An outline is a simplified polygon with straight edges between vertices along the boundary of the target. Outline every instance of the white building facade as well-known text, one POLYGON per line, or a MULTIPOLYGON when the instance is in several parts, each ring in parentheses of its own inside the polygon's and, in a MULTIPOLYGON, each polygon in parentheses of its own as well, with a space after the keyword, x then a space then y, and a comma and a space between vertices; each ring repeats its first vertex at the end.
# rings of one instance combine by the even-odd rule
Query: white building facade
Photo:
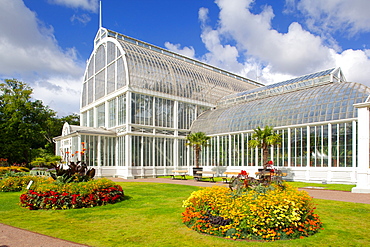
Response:
POLYGON ((204 169, 218 172, 247 170, 251 175, 261 167, 261 151, 256 149, 250 150, 247 144, 255 127, 273 126, 283 137, 282 146, 271 148, 271 157, 277 167, 286 171, 290 180, 357 184, 354 192, 370 192, 369 151, 369 124, 368 99, 370 89, 362 84, 346 82, 340 68, 332 69, 287 81, 267 86, 200 62, 100 27, 95 39, 94 48, 86 67, 81 98, 81 126, 71 126, 66 123, 60 136, 55 138, 57 154, 63 156, 65 160, 79 159, 96 168, 98 176, 116 176, 126 178, 157 176, 169 174, 175 169, 188 169, 190 174, 193 164, 193 152, 185 143, 185 136, 192 132, 202 131, 211 136, 210 145, 203 150, 201 163, 204 169))

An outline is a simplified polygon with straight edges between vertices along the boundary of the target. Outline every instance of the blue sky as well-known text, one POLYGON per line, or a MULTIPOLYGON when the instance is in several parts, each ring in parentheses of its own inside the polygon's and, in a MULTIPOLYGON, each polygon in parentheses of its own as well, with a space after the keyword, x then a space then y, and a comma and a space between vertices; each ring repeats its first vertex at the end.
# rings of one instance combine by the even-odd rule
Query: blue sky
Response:
MULTIPOLYGON (((102 0, 103 27, 188 56, 266 84, 273 83, 334 67, 341 67, 348 81, 354 81, 370 86, 370 1, 366 0, 228 0, 102 0)), ((34 98, 42 100, 61 116, 79 111, 80 92, 86 62, 93 48, 93 40, 99 25, 99 0, 0 0, 0 75, 0 79, 13 78, 26 82, 34 89, 34 98)))

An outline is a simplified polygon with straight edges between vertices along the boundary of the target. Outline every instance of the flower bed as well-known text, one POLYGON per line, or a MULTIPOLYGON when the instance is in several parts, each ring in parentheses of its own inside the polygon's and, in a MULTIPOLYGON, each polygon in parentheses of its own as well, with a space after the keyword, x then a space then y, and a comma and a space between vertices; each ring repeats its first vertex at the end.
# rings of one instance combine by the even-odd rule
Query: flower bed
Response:
POLYGON ((11 171, 16 172, 28 172, 29 170, 28 168, 19 166, 14 166, 4 167, 0 166, 0 175, 2 175, 6 174, 6 173, 11 171))
POLYGON ((61 184, 49 183, 40 184, 22 194, 20 197, 20 206, 29 208, 30 210, 45 209, 59 209, 82 208, 92 207, 119 202, 124 199, 124 193, 122 187, 107 179, 99 179, 86 182, 61 184))
POLYGON ((26 188, 27 184, 32 180, 34 184, 45 183, 49 183, 53 181, 51 178, 42 177, 28 176, 19 176, 15 177, 10 177, 4 178, 0 180, 0 192, 16 192, 26 188))
POLYGON ((270 241, 285 239, 303 238, 314 234, 321 229, 322 223, 317 214, 314 213, 314 208, 311 197, 305 191, 300 191, 284 183, 283 186, 271 185, 274 188, 262 193, 257 190, 250 190, 237 196, 225 187, 212 187, 193 192, 189 198, 184 203, 185 211, 182 215, 183 223, 191 229, 199 232, 217 236, 235 239, 265 240, 270 241))

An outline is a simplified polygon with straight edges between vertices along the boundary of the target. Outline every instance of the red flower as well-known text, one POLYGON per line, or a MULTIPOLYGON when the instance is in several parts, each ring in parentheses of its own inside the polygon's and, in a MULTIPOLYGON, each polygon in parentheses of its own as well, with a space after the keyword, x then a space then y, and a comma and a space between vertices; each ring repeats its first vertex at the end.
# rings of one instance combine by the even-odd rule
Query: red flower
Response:
POLYGON ((239 175, 246 176, 248 176, 248 174, 245 170, 241 170, 241 174, 240 172, 239 175))
POLYGON ((76 198, 80 195, 76 194, 73 194, 72 197, 72 203, 73 205, 76 204, 76 198))

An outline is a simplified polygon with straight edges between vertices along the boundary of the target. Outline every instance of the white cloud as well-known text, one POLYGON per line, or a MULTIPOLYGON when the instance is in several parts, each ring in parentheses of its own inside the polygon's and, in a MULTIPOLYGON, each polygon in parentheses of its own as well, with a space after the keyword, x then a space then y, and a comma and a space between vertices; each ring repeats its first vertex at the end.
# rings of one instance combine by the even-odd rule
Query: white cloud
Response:
MULTIPOLYGON (((274 16, 273 9, 269 6, 265 6, 263 10, 258 14, 254 14, 249 11, 252 1, 226 0, 216 1, 220 9, 219 22, 220 26, 214 30, 204 26, 202 35, 203 41, 210 52, 207 56, 207 61, 219 66, 224 67, 222 61, 224 60, 232 63, 233 72, 239 72, 241 66, 247 66, 243 63, 237 62, 237 58, 239 54, 243 54, 246 58, 253 57, 259 64, 260 72, 266 66, 270 67, 269 71, 284 74, 299 75, 303 73, 308 73, 325 68, 330 58, 330 51, 323 46, 319 37, 317 37, 302 29, 301 25, 297 23, 292 23, 289 28, 286 34, 279 33, 271 28, 271 21, 274 16), (218 50, 221 41, 231 39, 237 43, 234 47, 223 45, 225 52, 223 53, 218 50), (216 57, 221 62, 215 64, 216 57)), ((205 25, 203 21, 202 26, 205 25)))
POLYGON ((79 8, 90 11, 91 12, 97 13, 99 7, 98 0, 50 0, 47 2, 54 4, 65 6, 71 8, 79 8))
POLYGON ((362 83, 370 87, 370 74, 369 70, 370 66, 370 54, 369 50, 356 50, 348 49, 339 54, 333 54, 337 66, 342 68, 343 72, 346 77, 347 81, 358 82, 362 83))
POLYGON ((47 105, 52 109, 58 113, 58 116, 65 116, 74 113, 79 113, 81 92, 81 83, 84 79, 82 77, 78 78, 58 77, 53 77, 46 80, 41 80, 35 81, 34 86, 33 84, 34 94, 31 96, 37 99, 41 99, 45 105, 47 105))
MULTIPOLYGON (((209 63, 245 76, 266 83, 276 82, 334 67, 340 66, 349 80, 355 79, 359 82, 370 85, 368 68, 370 61, 368 55, 369 51, 355 50, 357 51, 348 50, 341 52, 331 46, 326 45, 322 37, 313 34, 306 30, 297 22, 292 22, 286 33, 280 33, 272 28, 271 22, 274 17, 272 6, 264 6, 260 13, 252 13, 250 10, 255 1, 249 0, 215 0, 220 10, 218 24, 215 28, 207 25, 208 9, 199 9, 199 17, 202 29, 202 40, 209 51, 204 58, 209 63), (351 76, 358 73, 362 75, 351 76)), ((290 8, 295 7, 295 1, 289 0, 286 6, 290 8)))
POLYGON ((350 37, 358 33, 370 31, 370 14, 369 16, 370 8, 370 1, 366 0, 324 0, 326 1, 318 0, 299 0, 296 7, 307 17, 307 24, 311 31, 319 31, 323 33, 332 33, 339 31, 343 34, 350 37))
MULTIPOLYGON (((34 97, 42 100, 46 103, 48 102, 47 98, 60 96, 60 100, 64 99, 64 105, 68 104, 71 94, 70 89, 75 90, 74 87, 81 88, 81 82, 80 77, 82 77, 85 66, 76 60, 76 51, 74 47, 64 50, 60 48, 53 34, 53 28, 45 26, 36 17, 35 13, 29 10, 21 0, 13 0, 11 1, 3 1, 0 7, 0 29, 2 32, 0 36, 0 78, 15 78, 29 84, 34 90, 34 97), (67 83, 58 84, 63 80, 67 83), (39 83, 42 81, 47 83, 39 83)), ((78 109, 78 103, 75 108, 68 113, 76 112, 78 109)))
POLYGON ((89 22, 90 22, 91 18, 89 15, 85 14, 79 15, 75 14, 69 19, 73 22, 77 21, 85 25, 89 22))
POLYGON ((172 51, 183 55, 188 57, 193 58, 195 57, 195 51, 193 47, 187 47, 181 48, 181 45, 179 44, 173 44, 169 42, 165 42, 165 46, 167 49, 172 51))

